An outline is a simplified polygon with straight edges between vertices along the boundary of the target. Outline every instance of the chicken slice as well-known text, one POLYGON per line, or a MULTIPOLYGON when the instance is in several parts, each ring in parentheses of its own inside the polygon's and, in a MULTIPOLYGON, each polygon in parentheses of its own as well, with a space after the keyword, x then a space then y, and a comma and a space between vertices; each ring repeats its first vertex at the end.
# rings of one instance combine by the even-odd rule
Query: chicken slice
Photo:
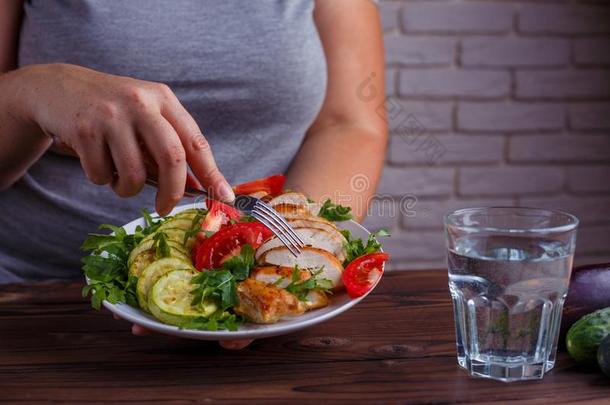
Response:
POLYGON ((294 295, 276 286, 249 278, 237 284, 237 292, 239 301, 238 305, 233 308, 236 313, 245 317, 250 321, 255 323, 266 324, 275 323, 279 320, 284 317, 298 316, 304 313, 307 306, 294 295))
POLYGON ((321 273, 317 276, 322 279, 329 279, 335 289, 343 285, 341 278, 343 270, 342 264, 333 254, 321 249, 310 247, 304 247, 299 255, 295 257, 291 254, 287 247, 282 246, 271 249, 266 252, 261 256, 259 261, 265 264, 293 268, 297 266, 302 269, 316 270, 320 269, 321 273))
MULTIPOLYGON (((317 228, 307 228, 295 227, 294 230, 297 235, 302 239, 306 246, 322 249, 336 256, 341 263, 345 260, 345 254, 344 243, 345 239, 343 236, 339 236, 335 233, 331 233, 325 230, 317 228)), ((278 237, 273 237, 261 245, 256 252, 256 257, 257 261, 266 251, 276 247, 285 246, 278 237)))
POLYGON ((274 206, 281 204, 288 204, 306 207, 307 209, 308 203, 307 197, 304 194, 296 192, 286 192, 276 196, 269 201, 269 205, 274 206))
MULTIPOLYGON (((256 280, 269 284, 273 284, 280 288, 285 288, 292 282, 293 268, 276 266, 265 266, 261 267, 258 267, 252 270, 250 277, 256 280)), ((322 291, 316 290, 312 290, 307 293, 306 299, 303 303, 308 311, 309 310, 324 307, 328 305, 329 301, 328 296, 322 291)), ((311 272, 308 270, 299 270, 299 281, 305 281, 311 278, 311 272)))

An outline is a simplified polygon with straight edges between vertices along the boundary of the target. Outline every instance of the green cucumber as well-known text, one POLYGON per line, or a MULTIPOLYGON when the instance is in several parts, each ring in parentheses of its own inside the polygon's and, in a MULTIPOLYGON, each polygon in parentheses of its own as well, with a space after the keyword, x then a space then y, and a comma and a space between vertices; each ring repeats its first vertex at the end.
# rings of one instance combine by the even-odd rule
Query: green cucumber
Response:
POLYGON ((190 262, 180 258, 164 258, 155 261, 147 266, 139 275, 136 290, 137 298, 141 309, 148 311, 148 295, 151 287, 161 276, 171 271, 179 269, 183 269, 192 272, 196 271, 195 270, 190 262))
POLYGON ((567 334, 566 339, 566 345, 570 356, 577 361, 590 362, 595 361, 598 348, 603 339, 610 334, 610 307, 608 307, 584 316, 571 326, 567 334))
POLYGON ((153 285, 148 295, 148 309, 155 317, 164 323, 177 326, 183 325, 199 317, 208 317, 219 309, 216 304, 210 301, 201 307, 195 307, 191 305, 192 297, 190 293, 195 286, 189 283, 196 273, 189 270, 173 270, 161 276, 153 285))

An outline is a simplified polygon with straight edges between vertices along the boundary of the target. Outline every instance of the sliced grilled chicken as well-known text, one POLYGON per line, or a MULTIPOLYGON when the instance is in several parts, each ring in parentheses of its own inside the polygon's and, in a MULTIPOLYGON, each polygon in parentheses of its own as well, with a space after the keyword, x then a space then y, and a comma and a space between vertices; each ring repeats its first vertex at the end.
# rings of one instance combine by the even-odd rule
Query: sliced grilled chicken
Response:
POLYGON ((318 215, 323 204, 318 202, 314 202, 312 203, 308 203, 308 207, 311 214, 311 215, 316 216, 318 215))
POLYGON ((337 227, 333 224, 327 221, 322 218, 314 217, 312 217, 305 219, 287 218, 287 220, 293 228, 311 228, 323 230, 331 234, 333 238, 339 240, 343 243, 345 239, 337 227))
POLYGON ((326 307, 329 303, 329 299, 325 292, 315 290, 311 290, 307 295, 307 299, 304 303, 307 309, 307 310, 311 310, 319 308, 326 307))
POLYGON ((308 203, 307 197, 301 193, 295 192, 286 192, 276 196, 268 202, 271 206, 275 206, 281 204, 288 204, 306 207, 307 209, 308 203))
POLYGON ((285 203, 281 203, 274 206, 273 207, 276 211, 285 217, 292 216, 309 216, 310 212, 307 206, 298 205, 285 203))
POLYGON ((318 277, 327 279, 331 281, 334 289, 342 285, 341 276, 343 271, 343 267, 341 263, 333 254, 321 249, 310 247, 304 247, 298 257, 294 257, 286 247, 282 246, 271 249, 265 252, 260 258, 260 262, 265 264, 293 268, 296 264, 302 269, 311 269, 309 270, 323 269, 318 277))
MULTIPOLYGON (((316 228, 303 228, 295 227, 294 229, 298 236, 302 239, 306 246, 312 247, 325 250, 336 256, 341 263, 345 260, 345 253, 343 243, 345 240, 342 235, 337 236, 336 232, 332 233, 322 229, 316 228)), ((256 259, 258 260, 263 253, 273 248, 283 246, 281 240, 276 237, 273 237, 261 245, 256 252, 256 259)))
MULTIPOLYGON (((263 266, 254 268, 249 277, 268 284, 273 284, 281 288, 285 288, 292 282, 293 268, 277 266, 263 266)), ((305 281, 311 277, 309 270, 301 269, 299 272, 299 281, 305 281)))
MULTIPOLYGON (((249 277, 267 284, 272 284, 280 288, 285 288, 292 282, 293 268, 276 266, 266 266, 254 268, 249 277)), ((308 310, 324 307, 328 305, 329 300, 326 294, 322 291, 312 290, 307 295, 306 299, 303 303, 308 310)), ((305 281, 312 277, 309 270, 299 270, 299 281, 305 281)))
POLYGON ((238 314, 242 315, 252 322, 264 324, 274 323, 284 317, 297 316, 303 314, 307 307, 294 295, 286 291, 271 284, 267 284, 263 282, 249 278, 237 284, 237 292, 239 301, 238 305, 234 307, 234 311, 238 314))

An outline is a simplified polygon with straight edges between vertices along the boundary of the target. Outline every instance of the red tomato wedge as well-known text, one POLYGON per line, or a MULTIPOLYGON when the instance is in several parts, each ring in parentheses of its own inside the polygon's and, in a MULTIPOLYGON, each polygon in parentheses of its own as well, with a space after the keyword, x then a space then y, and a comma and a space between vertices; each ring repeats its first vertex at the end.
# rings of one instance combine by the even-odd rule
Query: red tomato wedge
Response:
POLYGON ((223 225, 227 225, 232 220, 238 221, 241 216, 240 212, 236 209, 230 206, 214 200, 209 199, 205 202, 208 208, 208 212, 201 226, 203 231, 217 232, 223 225))
POLYGON ((358 257, 351 262, 345 269, 342 274, 342 280, 346 288, 348 295, 352 298, 358 298, 370 291, 383 274, 383 263, 389 259, 389 254, 385 253, 373 253, 358 257))
POLYGON ((236 194, 250 194, 258 192, 265 192, 268 194, 278 194, 282 192, 284 186, 285 180, 285 175, 279 174, 255 180, 235 186, 233 189, 236 194))
POLYGON ((219 268, 223 261, 239 253, 241 246, 248 244, 256 249, 273 234, 267 227, 260 223, 256 222, 244 222, 225 226, 214 234, 200 242, 195 247, 194 253, 195 267, 199 270, 219 268))

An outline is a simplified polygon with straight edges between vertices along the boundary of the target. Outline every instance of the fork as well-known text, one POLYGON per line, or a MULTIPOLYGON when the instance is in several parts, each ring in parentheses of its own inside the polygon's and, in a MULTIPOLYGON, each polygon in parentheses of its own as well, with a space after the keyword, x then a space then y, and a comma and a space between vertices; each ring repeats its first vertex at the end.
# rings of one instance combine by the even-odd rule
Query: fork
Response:
MULTIPOLYGON (((293 256, 297 257, 301 253, 301 249, 305 246, 304 242, 285 219, 285 218, 281 215, 271 206, 265 202, 257 198, 246 195, 237 195, 233 204, 234 207, 244 213, 251 216, 269 228, 276 237, 286 246, 293 256)), ((203 189, 196 188, 187 184, 185 187, 184 195, 188 197, 197 197, 202 196, 210 199, 208 192, 203 189)), ((155 179, 150 177, 146 179, 146 183, 157 188, 159 182, 155 179)))

